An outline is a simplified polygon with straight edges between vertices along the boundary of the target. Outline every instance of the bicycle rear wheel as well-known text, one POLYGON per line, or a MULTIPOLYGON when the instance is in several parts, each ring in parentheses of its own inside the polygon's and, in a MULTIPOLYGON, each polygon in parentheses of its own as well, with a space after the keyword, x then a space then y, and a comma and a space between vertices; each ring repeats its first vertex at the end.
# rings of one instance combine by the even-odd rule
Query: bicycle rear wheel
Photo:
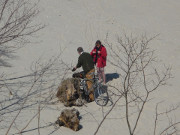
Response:
POLYGON ((106 86, 99 84, 98 85, 95 89, 94 92, 94 99, 96 103, 97 104, 101 106, 106 106, 109 100, 108 92, 107 91, 107 86, 106 86))

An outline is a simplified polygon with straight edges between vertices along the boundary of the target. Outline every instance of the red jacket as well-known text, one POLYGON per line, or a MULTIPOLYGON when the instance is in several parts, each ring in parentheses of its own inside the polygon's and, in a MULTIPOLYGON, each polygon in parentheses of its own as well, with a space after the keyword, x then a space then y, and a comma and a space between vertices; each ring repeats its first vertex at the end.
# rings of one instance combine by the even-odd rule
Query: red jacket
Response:
POLYGON ((106 65, 106 61, 107 53, 106 49, 102 44, 99 49, 97 47, 93 47, 95 48, 90 52, 92 53, 90 53, 93 58, 93 60, 95 63, 97 67, 105 67, 106 65))

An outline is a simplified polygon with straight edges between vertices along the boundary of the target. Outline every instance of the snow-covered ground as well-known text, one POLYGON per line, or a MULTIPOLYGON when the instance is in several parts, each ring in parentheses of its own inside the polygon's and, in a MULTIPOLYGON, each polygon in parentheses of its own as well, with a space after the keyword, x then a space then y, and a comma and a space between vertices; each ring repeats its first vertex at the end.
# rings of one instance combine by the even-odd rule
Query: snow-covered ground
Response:
MULTIPOLYGON (((33 40, 36 42, 22 48, 17 52, 18 58, 11 61, 13 67, 4 70, 4 72, 9 74, 9 77, 19 76, 29 74, 31 64, 40 57, 44 60, 48 59, 59 54, 61 49, 65 49, 61 58, 69 64, 75 65, 77 61, 78 55, 76 51, 77 47, 82 46, 89 53, 94 46, 96 40, 99 39, 104 43, 107 33, 109 34, 109 42, 114 42, 117 34, 121 35, 124 33, 132 33, 135 35, 140 35, 145 33, 149 36, 160 34, 152 43, 152 48, 156 50, 157 57, 164 63, 172 66, 172 74, 174 78, 170 80, 171 86, 161 88, 159 93, 155 97, 157 98, 147 105, 147 110, 142 119, 143 119, 140 123, 136 134, 139 135, 151 134, 152 124, 149 119, 154 111, 153 105, 155 105, 155 101, 164 101, 163 106, 167 106, 172 104, 176 104, 180 103, 180 89, 179 91, 180 83, 179 84, 180 76, 180 0, 100 0, 41 0, 39 5, 41 13, 37 19, 37 22, 41 22, 47 25, 44 29, 37 33, 38 37, 33 40)), ((102 119, 102 108, 93 102, 84 107, 77 108, 80 112, 82 117, 81 124, 83 127, 80 131, 74 132, 66 128, 62 127, 51 134, 56 135, 69 135, 73 134, 78 135, 92 135, 95 131, 99 123, 102 119)), ((119 107, 116 107, 108 117, 108 118, 102 126, 98 134, 101 135, 120 135, 118 134, 129 135, 125 119, 121 119, 122 116, 119 107)), ((65 108, 62 104, 58 103, 59 104, 46 106, 41 113, 41 119, 40 124, 42 127, 55 121, 63 108, 65 108)), ((19 119, 17 123, 21 127, 26 126, 21 124, 22 121, 28 120, 36 112, 33 109, 29 110, 27 109, 19 119)), ((41 134, 48 135, 54 130, 53 126, 41 128, 41 134)), ((106 73, 115 73, 116 69, 107 62, 106 73)), ((30 130, 37 127, 37 120, 36 120, 26 128, 30 130)), ((23 133, 26 135, 35 135, 39 133, 36 129, 32 131, 23 133)), ((180 120, 180 110, 176 111, 176 120, 180 120)), ((19 132, 15 127, 11 130, 11 134, 19 132)), ((108 83, 114 84, 118 83, 118 79, 115 79, 108 83)), ((103 109, 105 113, 107 111, 112 107, 109 105, 103 109)), ((7 129, 5 128, 0 133, 3 135, 7 129)))

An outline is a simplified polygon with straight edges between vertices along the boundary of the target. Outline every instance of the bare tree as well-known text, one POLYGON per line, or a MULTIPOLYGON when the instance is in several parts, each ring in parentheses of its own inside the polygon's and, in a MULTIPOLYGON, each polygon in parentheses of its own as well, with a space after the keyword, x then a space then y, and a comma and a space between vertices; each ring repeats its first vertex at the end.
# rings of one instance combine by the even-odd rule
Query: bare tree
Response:
POLYGON ((34 23, 34 18, 38 15, 39 11, 38 10, 37 3, 34 4, 27 0, 1 0, 0 3, 0 66, 10 67, 9 66, 11 65, 6 61, 10 58, 14 57, 12 54, 20 47, 21 47, 26 43, 28 42, 28 37, 31 36, 44 27, 43 25, 34 23))
POLYGON ((42 59, 37 60, 31 67, 32 72, 33 73, 28 75, 20 77, 10 78, 3 81, 2 84, 6 84, 8 86, 3 88, 2 89, 4 96, 7 89, 8 88, 12 88, 13 98, 11 99, 10 100, 8 96, 1 99, 0 102, 0 120, 1 125, 0 128, 3 133, 3 131, 7 134, 10 134, 10 131, 16 132, 19 134, 21 134, 25 132, 32 132, 30 131, 26 131, 26 130, 32 122, 36 121, 36 117, 38 120, 38 126, 36 130, 38 131, 38 134, 40 134, 40 129, 44 127, 52 126, 54 123, 52 123, 48 125, 44 124, 46 126, 41 126, 40 121, 41 123, 41 111, 46 107, 53 104, 58 103, 58 99, 56 99, 56 91, 59 84, 64 78, 64 74, 68 75, 68 69, 70 73, 71 72, 70 68, 67 67, 61 59, 61 52, 58 56, 50 58, 49 60, 42 62, 42 59), (34 114, 29 114, 27 121, 18 118, 21 114, 25 114, 27 110, 31 110, 32 109, 34 110, 34 114), (18 122, 21 121, 20 123, 18 122))
MULTIPOLYGON (((172 77, 171 72, 171 67, 162 66, 157 66, 158 61, 155 55, 155 51, 150 48, 150 42, 157 36, 148 39, 145 35, 140 38, 131 36, 133 35, 127 36, 126 34, 122 37, 117 37, 117 41, 116 45, 112 44, 108 42, 108 34, 106 39, 106 43, 109 49, 109 53, 110 57, 109 60, 110 64, 116 67, 118 72, 120 75, 120 86, 118 87, 110 86, 119 93, 119 97, 117 101, 121 99, 121 103, 123 99, 124 101, 125 117, 129 132, 130 135, 134 135, 137 128, 142 115, 144 112, 145 106, 150 99, 152 98, 152 94, 157 91, 159 87, 166 85, 168 80, 172 77), (132 112, 135 117, 131 117, 132 112)), ((100 124, 95 133, 96 134, 104 121, 113 109, 117 103, 116 101, 115 103, 106 115, 100 124)), ((173 127, 175 125, 179 124, 178 122, 176 123, 171 123, 169 127, 173 127)))
MULTIPOLYGON (((38 31, 43 28, 44 28, 44 25, 35 23, 35 20, 38 14, 39 14, 38 5, 39 0, 35 1, 21 0, 1 0, 0 3, 0 68, 3 67, 9 67, 11 66, 8 61, 9 60, 15 57, 14 54, 16 51, 18 49, 29 43, 31 36, 32 36, 38 31)), ((23 105, 28 97, 25 92, 24 94, 23 92, 21 96, 18 95, 18 91, 26 86, 28 87, 28 84, 30 84, 30 80, 27 77, 32 78, 33 76, 37 76, 37 74, 33 73, 30 75, 25 76, 21 77, 16 77, 8 79, 4 79, 8 77, 6 76, 8 75, 1 73, 3 72, 1 69, 0 82, 0 91, 1 95, 0 106, 0 123, 4 122, 5 119, 8 124, 7 120, 8 116, 8 115, 12 113, 22 109, 30 105, 23 105), (8 90, 10 95, 14 95, 13 96, 10 100, 8 93, 7 95, 7 91, 8 90), (25 79, 26 78, 26 81, 24 80, 20 83, 19 84, 21 78, 25 79)), ((35 83, 31 82, 31 83, 33 87, 31 88, 33 88, 36 82, 36 81, 33 82, 35 83)), ((12 122, 12 124, 17 124, 14 122, 12 122)), ((1 130, 3 127, 1 123, 1 125, 1 130)), ((37 78, 32 79, 37 80, 37 78)), ((12 127, 10 126, 9 130, 12 127)), ((16 117, 14 120, 15 121, 16 117)))
POLYGON ((168 122, 168 124, 164 129, 160 129, 159 133, 158 134, 160 135, 169 134, 167 135, 179 134, 180 132, 179 128, 178 130, 178 126, 180 123, 180 121, 173 120, 171 116, 169 115, 178 109, 180 105, 179 104, 174 106, 173 104, 170 108, 166 109, 166 111, 159 112, 158 109, 158 107, 161 102, 159 103, 157 103, 155 109, 155 113, 154 126, 154 130, 153 135, 157 135, 157 129, 157 128, 159 124, 158 124, 161 118, 160 117, 166 118, 168 122))

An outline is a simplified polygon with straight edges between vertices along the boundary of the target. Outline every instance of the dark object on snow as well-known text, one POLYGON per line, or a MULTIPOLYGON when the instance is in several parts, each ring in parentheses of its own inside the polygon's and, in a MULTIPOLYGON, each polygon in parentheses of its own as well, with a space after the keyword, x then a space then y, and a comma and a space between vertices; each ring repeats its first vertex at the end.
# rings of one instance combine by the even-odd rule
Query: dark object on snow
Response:
POLYGON ((71 129, 75 131, 78 131, 80 129, 79 120, 80 122, 79 113, 80 115, 79 111, 73 108, 74 109, 65 109, 62 111, 60 116, 56 122, 56 124, 59 124, 59 126, 64 126, 71 129))
POLYGON ((58 88, 58 91, 56 95, 62 103, 64 103, 65 106, 82 106, 85 102, 82 97, 83 96, 83 92, 84 91, 80 90, 80 79, 78 78, 70 78, 65 80, 64 80, 58 88))
POLYGON ((72 71, 73 72, 77 69, 75 68, 73 68, 72 71))
POLYGON ((83 71, 81 72, 75 73, 71 76, 74 78, 79 78, 84 79, 85 77, 85 75, 83 71))

